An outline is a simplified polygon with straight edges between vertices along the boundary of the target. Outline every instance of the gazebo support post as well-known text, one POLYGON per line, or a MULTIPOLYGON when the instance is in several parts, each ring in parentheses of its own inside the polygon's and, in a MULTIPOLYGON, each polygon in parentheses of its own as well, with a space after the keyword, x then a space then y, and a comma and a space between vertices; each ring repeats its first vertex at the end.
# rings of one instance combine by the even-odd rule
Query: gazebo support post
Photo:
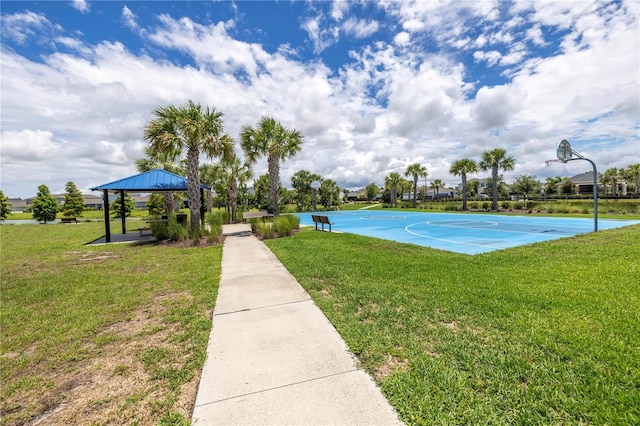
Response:
POLYGON ((110 216, 109 207, 109 203, 108 190, 103 190, 103 199, 105 227, 105 241, 108 243, 112 242, 111 241, 110 226, 110 222, 109 218, 110 216))
POLYGON ((126 234, 126 218, 125 205, 125 201, 124 197, 125 193, 123 189, 120 192, 120 202, 121 216, 122 234, 126 234))

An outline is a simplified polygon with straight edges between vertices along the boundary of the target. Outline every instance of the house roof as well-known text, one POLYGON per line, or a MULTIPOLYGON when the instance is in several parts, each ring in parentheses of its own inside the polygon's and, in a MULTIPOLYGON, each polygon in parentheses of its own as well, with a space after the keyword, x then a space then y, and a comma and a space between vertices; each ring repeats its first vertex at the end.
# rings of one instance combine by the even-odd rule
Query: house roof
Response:
MULTIPOLYGON (((582 174, 576 175, 568 179, 573 183, 584 183, 593 184, 593 170, 582 174)), ((599 173, 598 176, 598 181, 600 181, 601 177, 599 173)))
MULTIPOLYGON (((188 187, 188 183, 187 179, 181 176, 174 174, 162 169, 156 169, 139 174, 91 188, 91 190, 128 191, 147 192, 170 191, 187 191, 188 187)), ((211 189, 207 185, 200 184, 200 188, 211 189)))

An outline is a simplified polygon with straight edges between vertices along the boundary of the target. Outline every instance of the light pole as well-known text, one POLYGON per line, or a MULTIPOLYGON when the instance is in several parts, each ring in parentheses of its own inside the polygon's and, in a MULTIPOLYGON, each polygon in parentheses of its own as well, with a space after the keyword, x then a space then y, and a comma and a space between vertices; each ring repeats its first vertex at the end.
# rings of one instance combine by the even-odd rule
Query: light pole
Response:
POLYGON ((576 160, 585 160, 591 163, 593 170, 593 184, 594 206, 594 232, 598 232, 598 217, 597 206, 598 194, 597 179, 598 181, 596 164, 591 160, 583 156, 571 148, 571 147, 568 141, 563 139, 560 143, 557 149, 557 158, 564 163, 576 160))

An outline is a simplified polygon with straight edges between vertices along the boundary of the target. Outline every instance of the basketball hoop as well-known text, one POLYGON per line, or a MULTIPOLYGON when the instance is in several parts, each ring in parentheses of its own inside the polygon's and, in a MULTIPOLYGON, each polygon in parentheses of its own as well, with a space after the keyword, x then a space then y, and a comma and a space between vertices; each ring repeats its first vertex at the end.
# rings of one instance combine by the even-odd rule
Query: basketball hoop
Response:
POLYGON ((546 160, 545 163, 547 167, 550 167, 552 164, 553 163, 562 161, 558 159, 552 159, 550 160, 546 160))
POLYGON ((590 162, 593 168, 593 184, 594 206, 594 232, 598 232, 598 188, 597 183, 598 175, 596 165, 592 160, 586 158, 576 151, 572 149, 570 143, 565 139, 563 139, 558 146, 556 153, 557 155, 557 160, 548 160, 544 162, 549 166, 553 162, 562 161, 560 162, 567 163, 568 161, 583 160, 590 162))
POLYGON ((570 160, 572 159, 574 152, 569 143, 567 140, 562 140, 559 145, 557 149, 557 159, 565 163, 570 160))

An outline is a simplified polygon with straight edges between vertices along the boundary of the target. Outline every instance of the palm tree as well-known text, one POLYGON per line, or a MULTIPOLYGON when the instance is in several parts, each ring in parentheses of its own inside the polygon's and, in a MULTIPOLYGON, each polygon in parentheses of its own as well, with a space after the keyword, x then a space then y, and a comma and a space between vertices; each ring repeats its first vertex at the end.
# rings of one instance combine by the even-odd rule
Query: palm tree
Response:
POLYGON ((611 184, 611 191, 612 195, 617 196, 617 184, 621 174, 619 169, 614 167, 605 171, 602 178, 602 182, 606 184, 611 184))
POLYGON ((279 215, 278 193, 279 185, 279 177, 280 161, 292 156, 300 151, 304 138, 301 132, 297 130, 288 130, 273 118, 264 116, 260 119, 256 128, 246 125, 242 126, 240 134, 241 138, 241 145, 248 160, 252 163, 262 156, 267 156, 269 179, 270 183, 269 188, 270 199, 272 203, 274 215, 279 215))
POLYGON ((201 153, 210 158, 229 158, 233 153, 233 141, 229 135, 223 133, 222 113, 208 107, 204 108, 198 103, 189 100, 185 105, 178 107, 172 105, 157 108, 153 112, 155 118, 150 121, 145 129, 144 137, 153 151, 158 152, 173 153, 177 151, 183 154, 186 150, 188 190, 190 217, 190 236, 195 237, 200 233, 200 216, 199 212, 201 201, 199 183, 199 158, 201 153))
POLYGON ((468 158, 464 158, 455 161, 451 166, 449 172, 455 176, 461 176, 462 182, 463 204, 463 210, 467 210, 467 173, 476 173, 478 170, 478 164, 473 160, 468 158))
POLYGON ((411 176, 413 179, 413 208, 416 208, 416 204, 418 179, 421 177, 425 177, 428 175, 427 168, 417 163, 407 166, 407 170, 405 172, 405 176, 411 176))
POLYGON ((295 173, 291 178, 292 185, 296 191, 297 201, 298 206, 297 209, 301 212, 306 211, 310 205, 307 195, 312 192, 311 185, 313 181, 320 181, 321 177, 308 171, 303 169, 295 173))
MULTIPOLYGON (((162 169, 179 175, 184 174, 184 170, 176 163, 180 155, 180 151, 169 151, 163 152, 155 150, 152 146, 146 146, 145 151, 146 157, 136 160, 136 167, 139 172, 147 172, 156 169, 162 169)), ((176 195, 172 192, 163 191, 162 196, 163 194, 165 214, 175 214, 178 210, 179 205, 176 195)))
POLYGON ((237 202, 239 187, 243 186, 253 175, 251 168, 248 162, 243 162, 235 155, 232 159, 222 162, 222 167, 224 168, 227 179, 227 198, 231 208, 231 221, 235 222, 236 218, 237 202))
POLYGON ((513 156, 508 156, 506 150, 499 148, 494 148, 496 149, 484 151, 482 154, 482 158, 479 164, 479 168, 484 171, 491 170, 492 174, 491 178, 492 184, 492 210, 498 210, 498 203, 497 199, 498 195, 499 170, 510 171, 515 168, 515 160, 513 156))
POLYGON ((395 172, 391 172, 385 179, 385 185, 390 189, 391 199, 391 203, 392 207, 396 207, 397 197, 397 187, 401 182, 403 180, 399 173, 395 172))
POLYGON ((636 163, 631 165, 626 169, 624 173, 627 179, 634 181, 636 194, 640 194, 640 163, 636 163))
POLYGON ((439 179, 436 179, 432 181, 431 185, 430 185, 433 190, 434 188, 434 198, 436 201, 440 198, 438 196, 439 194, 439 189, 444 187, 444 185, 445 185, 443 181, 439 179))
POLYGON ((324 206, 326 210, 330 210, 331 206, 332 206, 334 201, 339 201, 339 197, 340 189, 335 181, 327 179, 322 181, 320 189, 320 201, 324 206))

